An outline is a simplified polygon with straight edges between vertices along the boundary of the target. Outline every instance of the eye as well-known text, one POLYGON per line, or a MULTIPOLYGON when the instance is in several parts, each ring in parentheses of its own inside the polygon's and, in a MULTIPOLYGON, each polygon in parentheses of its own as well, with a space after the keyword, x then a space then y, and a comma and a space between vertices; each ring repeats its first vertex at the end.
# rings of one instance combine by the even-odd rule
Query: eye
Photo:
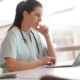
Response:
POLYGON ((40 17, 40 15, 35 15, 38 17, 40 17))

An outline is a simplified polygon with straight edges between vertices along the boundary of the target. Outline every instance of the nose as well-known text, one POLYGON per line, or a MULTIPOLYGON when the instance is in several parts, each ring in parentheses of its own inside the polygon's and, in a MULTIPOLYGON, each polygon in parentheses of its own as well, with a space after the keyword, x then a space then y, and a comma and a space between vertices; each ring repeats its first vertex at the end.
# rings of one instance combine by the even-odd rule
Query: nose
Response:
POLYGON ((40 16, 38 20, 40 23, 42 20, 42 18, 40 16))

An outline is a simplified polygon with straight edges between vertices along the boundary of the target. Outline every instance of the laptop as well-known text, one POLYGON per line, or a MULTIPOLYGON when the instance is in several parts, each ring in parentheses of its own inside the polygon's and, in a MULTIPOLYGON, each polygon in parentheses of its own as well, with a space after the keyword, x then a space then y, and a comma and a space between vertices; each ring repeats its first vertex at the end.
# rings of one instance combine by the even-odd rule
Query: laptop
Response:
POLYGON ((54 68, 67 67, 73 67, 80 66, 80 52, 77 57, 73 63, 71 64, 62 64, 56 65, 44 66, 47 68, 54 68))

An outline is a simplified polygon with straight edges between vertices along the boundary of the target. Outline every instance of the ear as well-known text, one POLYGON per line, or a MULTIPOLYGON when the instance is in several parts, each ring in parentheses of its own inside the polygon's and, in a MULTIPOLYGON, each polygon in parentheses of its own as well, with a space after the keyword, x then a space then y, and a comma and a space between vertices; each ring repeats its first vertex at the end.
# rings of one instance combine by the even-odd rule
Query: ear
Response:
POLYGON ((24 10, 23 15, 24 18, 28 16, 28 12, 26 10, 25 12, 24 10))

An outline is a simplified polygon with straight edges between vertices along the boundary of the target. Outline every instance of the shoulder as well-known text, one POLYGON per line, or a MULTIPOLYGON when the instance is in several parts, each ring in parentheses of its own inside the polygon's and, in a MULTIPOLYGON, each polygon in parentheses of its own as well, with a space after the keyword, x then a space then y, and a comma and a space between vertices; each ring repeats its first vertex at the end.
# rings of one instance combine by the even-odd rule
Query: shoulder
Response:
POLYGON ((16 35, 17 34, 21 31, 17 28, 19 27, 14 26, 8 33, 12 33, 16 35))
POLYGON ((2 43, 2 44, 7 42, 11 42, 16 41, 17 36, 15 36, 19 33, 19 29, 18 31, 17 27, 13 27, 10 31, 8 31, 2 43))
POLYGON ((6 37, 10 38, 8 37, 12 38, 10 37, 14 38, 17 37, 15 38, 19 37, 20 33, 20 30, 16 27, 15 26, 9 31, 8 32, 6 36, 6 37))

